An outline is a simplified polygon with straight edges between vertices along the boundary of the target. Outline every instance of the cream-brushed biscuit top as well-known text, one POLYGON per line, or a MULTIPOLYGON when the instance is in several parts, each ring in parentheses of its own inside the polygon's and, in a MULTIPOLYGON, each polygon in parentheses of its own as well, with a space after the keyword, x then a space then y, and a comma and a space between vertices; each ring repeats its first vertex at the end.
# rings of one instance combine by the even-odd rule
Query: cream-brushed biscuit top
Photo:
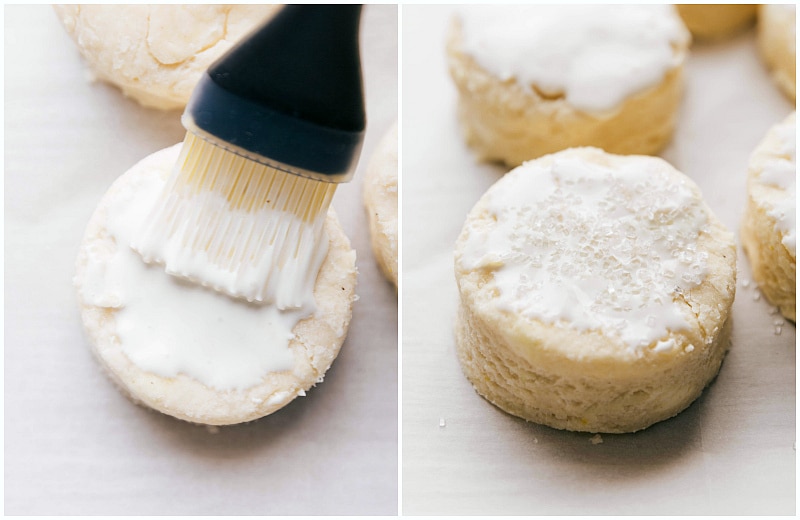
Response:
POLYGON ((472 56, 481 67, 504 80, 513 79, 525 86, 535 88, 546 97, 563 97, 575 108, 589 112, 611 111, 628 97, 660 83, 668 72, 679 64, 683 57, 675 53, 675 48, 686 48, 690 35, 672 5, 606 5, 554 6, 530 5, 496 6, 466 6, 459 11, 464 52, 472 56))
POLYGON ((492 275, 489 282, 496 292, 490 303, 498 309, 557 326, 582 331, 598 331, 621 342, 632 354, 649 345, 656 350, 675 348, 674 342, 667 339, 669 331, 688 329, 687 310, 679 295, 700 284, 706 275, 708 254, 698 247, 698 236, 707 228, 708 216, 697 186, 659 159, 640 156, 610 156, 611 160, 586 160, 593 149, 577 149, 578 153, 560 154, 544 167, 540 161, 526 163, 507 174, 488 191, 481 203, 487 214, 478 220, 468 220, 468 234, 459 259, 462 269, 488 271, 492 275))
POLYGON ((294 357, 289 345, 296 324, 314 312, 313 308, 281 310, 274 306, 251 304, 166 274, 162 266, 145 264, 130 245, 145 216, 166 182, 160 172, 166 154, 177 157, 179 144, 145 159, 140 166, 142 173, 115 197, 113 206, 107 209, 106 229, 116 248, 112 251, 105 250, 105 242, 87 251, 88 257, 97 256, 89 264, 80 292, 83 303, 115 310, 116 334, 124 354, 142 370, 166 377, 184 374, 206 385, 220 390, 248 388, 259 383, 266 373, 293 370, 294 357))

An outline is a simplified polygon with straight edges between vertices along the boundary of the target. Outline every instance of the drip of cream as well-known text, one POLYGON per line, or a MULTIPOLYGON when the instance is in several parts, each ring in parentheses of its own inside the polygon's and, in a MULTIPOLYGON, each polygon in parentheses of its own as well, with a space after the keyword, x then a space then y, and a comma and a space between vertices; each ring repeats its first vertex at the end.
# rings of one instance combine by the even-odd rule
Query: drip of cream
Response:
POLYGON ((782 235, 782 242, 792 256, 796 258, 796 129, 795 118, 793 117, 772 129, 772 134, 777 140, 777 147, 774 151, 774 155, 768 158, 765 162, 759 177, 761 183, 782 189, 781 193, 769 200, 767 214, 775 220, 775 227, 782 235))
POLYGON ((294 359, 289 344, 294 326, 313 312, 309 308, 281 310, 271 305, 254 305, 196 285, 166 274, 162 266, 146 264, 129 246, 142 221, 164 186, 155 170, 134 178, 124 191, 118 193, 108 209, 106 229, 116 243, 116 248, 110 255, 108 250, 89 250, 90 260, 81 292, 84 303, 115 309, 114 317, 120 345, 126 356, 141 369, 165 377, 173 377, 184 374, 208 386, 222 390, 247 388, 259 383, 264 374, 293 369, 294 359))
POLYGON ((503 80, 513 79, 527 87, 535 86, 537 90, 547 96, 562 96, 575 108, 588 112, 600 112, 614 109, 628 97, 660 83, 668 72, 680 63, 674 47, 688 43, 689 36, 671 5, 664 5, 492 6, 471 6, 461 10, 463 50, 485 69, 503 80))
POLYGON ((669 331, 687 329, 685 304, 678 302, 679 294, 701 283, 707 272, 707 253, 697 248, 697 239, 707 222, 707 216, 700 200, 691 187, 638 158, 611 169, 575 158, 557 158, 549 168, 529 162, 508 174, 487 193, 486 206, 495 221, 488 225, 483 221, 472 229, 462 251, 461 264, 468 269, 490 269, 493 274, 492 284, 500 293, 492 302, 497 308, 561 327, 582 331, 597 330, 621 340, 631 352, 655 344, 658 350, 668 349, 669 343, 658 343, 669 331))

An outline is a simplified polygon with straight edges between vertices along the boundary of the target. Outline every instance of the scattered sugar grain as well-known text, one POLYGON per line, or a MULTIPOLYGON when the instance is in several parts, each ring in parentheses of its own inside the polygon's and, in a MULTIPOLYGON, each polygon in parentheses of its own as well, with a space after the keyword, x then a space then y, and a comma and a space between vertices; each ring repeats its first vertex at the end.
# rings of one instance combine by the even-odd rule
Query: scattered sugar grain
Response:
POLYGON ((496 221, 491 237, 484 233, 472 233, 462 260, 466 267, 492 269, 494 283, 499 292, 499 306, 545 322, 581 330, 604 330, 623 341, 629 350, 639 353, 646 346, 664 337, 667 331, 686 327, 685 318, 677 309, 662 303, 699 285, 708 273, 708 258, 695 244, 697 233, 707 227, 707 217, 691 189, 683 185, 678 186, 665 174, 642 180, 637 167, 628 164, 614 170, 570 158, 561 158, 539 174, 523 176, 518 169, 505 178, 516 180, 496 185, 487 197, 486 204, 496 221), (566 295, 561 289, 566 284, 579 289, 566 295), (670 222, 670 226, 654 225, 662 217, 670 222), (614 281, 600 286, 595 281, 603 279, 614 281), (561 189, 570 185, 581 186, 574 189, 561 189), (570 320, 560 319, 568 313, 570 320), (619 319, 626 314, 632 319, 619 319))

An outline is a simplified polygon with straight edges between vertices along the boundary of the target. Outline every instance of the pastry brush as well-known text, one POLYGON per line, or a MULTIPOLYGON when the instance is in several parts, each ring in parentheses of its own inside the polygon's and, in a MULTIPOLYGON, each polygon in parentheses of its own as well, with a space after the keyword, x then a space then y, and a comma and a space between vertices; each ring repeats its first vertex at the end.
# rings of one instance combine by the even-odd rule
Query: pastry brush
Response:
POLYGON ((196 87, 181 119, 187 132, 177 164, 132 246, 147 263, 162 263, 168 273, 252 302, 275 304, 280 309, 304 307, 312 297, 314 282, 329 247, 323 225, 337 184, 351 180, 360 153, 366 121, 364 106, 358 36, 361 5, 300 5, 283 7, 271 20, 244 39, 209 68, 196 87))

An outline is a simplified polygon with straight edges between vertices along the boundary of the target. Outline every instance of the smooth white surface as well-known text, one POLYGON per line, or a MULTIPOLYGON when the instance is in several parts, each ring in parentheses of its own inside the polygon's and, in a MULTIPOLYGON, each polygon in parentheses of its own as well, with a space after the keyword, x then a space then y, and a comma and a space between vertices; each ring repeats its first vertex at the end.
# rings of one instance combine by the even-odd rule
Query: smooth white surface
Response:
POLYGON ((472 57, 478 65, 502 80, 513 79, 527 88, 534 84, 538 90, 549 95, 563 95, 565 101, 573 107, 590 112, 602 112, 616 109, 628 97, 661 83, 669 71, 680 62, 689 34, 671 5, 598 5, 469 6, 459 9, 463 53, 472 57))
POLYGON ((367 6, 363 15, 362 38, 368 125, 362 160, 353 182, 338 189, 333 204, 358 254, 358 295, 349 336, 323 383, 276 414, 249 424, 219 428, 216 433, 131 404, 107 379, 91 356, 82 328, 71 281, 78 248, 86 224, 99 199, 115 178, 144 156, 183 140, 178 113, 144 109, 107 84, 89 82, 76 48, 48 6, 5 6, 5 474, 5 513, 11 515, 98 515, 395 514, 397 510, 397 302, 394 287, 381 276, 370 249, 367 218, 361 202, 361 181, 369 155, 397 115, 397 6, 367 6))
MULTIPOLYGON (((558 431, 507 415, 478 396, 461 373, 456 357, 452 331, 458 296, 453 273, 452 248, 467 213, 487 188, 504 174, 504 167, 477 163, 462 141, 456 118, 456 93, 447 74, 444 45, 451 7, 403 6, 403 382, 403 514, 638 514, 794 514, 795 508, 795 327, 781 319, 754 288, 747 260, 739 247, 737 296, 734 305, 733 345, 716 380, 692 406, 674 418, 636 434, 600 436, 558 431)), ((687 68, 687 86, 679 117, 676 138, 662 156, 699 183, 708 204, 737 236, 744 204, 747 158, 768 129, 794 109, 771 81, 758 56, 752 30, 725 43, 693 46, 687 68)))
MULTIPOLYGON (((114 333, 126 357, 141 370, 169 378, 184 374, 207 386, 222 390, 235 389, 245 390, 260 383, 266 373, 290 371, 294 368, 294 357, 289 345, 294 326, 313 312, 302 309, 281 310, 275 305, 244 305, 241 300, 225 297, 194 284, 181 283, 166 273, 163 265, 148 265, 139 254, 130 247, 152 208, 165 189, 165 182, 158 173, 177 163, 182 145, 178 144, 155 153, 134 167, 139 175, 118 191, 113 202, 104 201, 108 216, 103 226, 118 246, 111 255, 104 246, 87 247, 88 265, 79 291, 83 303, 114 309, 114 333)), ((123 379, 129 385, 136 376, 123 379)))
POLYGON ((696 189, 658 158, 608 156, 598 149, 560 152, 548 167, 530 161, 507 173, 482 198, 492 220, 479 219, 473 212, 457 263, 465 270, 490 272, 489 293, 498 291, 487 307, 497 311, 509 311, 523 319, 531 318, 558 328, 586 331, 592 330, 622 343, 626 352, 639 356, 671 331, 688 330, 696 316, 687 316, 684 301, 675 302, 676 289, 689 292, 706 278, 708 251, 695 252, 700 232, 708 230, 708 216, 696 189), (613 157, 612 167, 592 162, 613 157), (682 248, 682 256, 672 255, 676 248, 682 248))

